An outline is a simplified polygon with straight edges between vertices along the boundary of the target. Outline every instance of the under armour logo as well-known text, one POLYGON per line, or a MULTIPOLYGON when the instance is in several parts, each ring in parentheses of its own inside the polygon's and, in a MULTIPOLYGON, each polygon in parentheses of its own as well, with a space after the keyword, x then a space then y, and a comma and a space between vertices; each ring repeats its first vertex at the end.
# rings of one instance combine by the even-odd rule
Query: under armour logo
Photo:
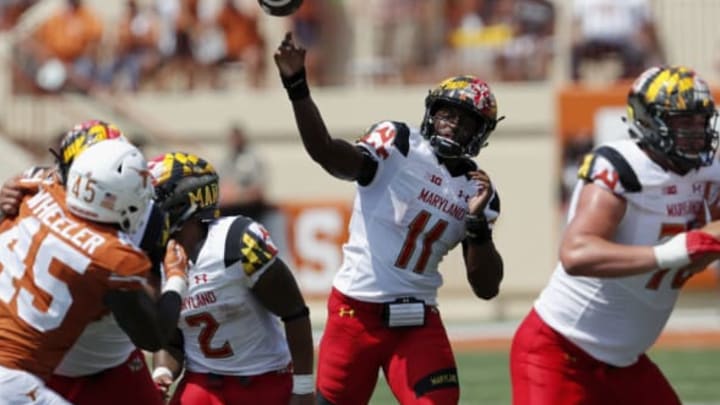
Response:
POLYGON ((354 317, 354 309, 347 307, 341 307, 338 313, 340 317, 344 317, 346 316, 350 317, 354 317))
POLYGON ((463 199, 466 203, 469 201, 470 195, 465 193, 463 190, 459 190, 458 194, 458 198, 463 199))
POLYGON ((35 402, 37 398, 37 394, 38 388, 33 388, 33 389, 24 395, 28 396, 31 400, 31 401, 35 402))
POLYGON ((200 274, 194 276, 195 282, 195 284, 208 283, 207 274, 200 274))
POLYGON ((131 372, 135 372, 139 371, 143 369, 145 364, 144 364, 143 360, 137 357, 134 357, 128 364, 128 368, 129 368, 131 372))

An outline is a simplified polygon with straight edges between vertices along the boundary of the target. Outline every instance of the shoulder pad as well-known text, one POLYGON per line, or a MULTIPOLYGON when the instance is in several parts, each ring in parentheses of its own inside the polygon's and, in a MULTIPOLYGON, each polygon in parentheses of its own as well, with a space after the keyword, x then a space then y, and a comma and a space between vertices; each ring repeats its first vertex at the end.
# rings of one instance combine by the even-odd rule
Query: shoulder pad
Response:
POLYGON ((639 192, 643 189, 634 170, 624 157, 615 149, 609 146, 601 146, 585 156, 581 165, 578 171, 578 177, 586 181, 590 182, 594 180, 593 175, 593 170, 598 156, 605 158, 615 169, 619 176, 619 180, 625 190, 629 192, 639 192))
POLYGON ((252 221, 250 218, 240 215, 234 220, 228 229, 225 242, 224 257, 224 262, 226 268, 237 262, 241 259, 241 253, 240 248, 243 234, 252 221))
POLYGON ((409 137, 410 131, 406 124, 400 122, 388 121, 383 121, 372 125, 365 135, 358 140, 358 143, 370 150, 380 159, 386 159, 390 156, 389 148, 396 148, 403 156, 407 156, 409 149, 409 137))
POLYGON ((225 250, 225 266, 228 267, 239 261, 245 274, 249 277, 265 267, 276 258, 278 251, 271 239, 269 233, 263 226, 247 217, 238 216, 230 226, 226 239, 225 250))

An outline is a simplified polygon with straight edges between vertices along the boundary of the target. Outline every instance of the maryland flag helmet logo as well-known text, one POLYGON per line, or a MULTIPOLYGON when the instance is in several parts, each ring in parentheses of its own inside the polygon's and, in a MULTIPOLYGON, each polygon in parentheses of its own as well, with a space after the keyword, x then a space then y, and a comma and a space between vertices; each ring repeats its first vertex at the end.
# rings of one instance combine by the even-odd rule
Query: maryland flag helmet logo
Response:
POLYGON ((67 177, 67 171, 74 160, 89 147, 101 141, 112 139, 118 139, 127 141, 121 130, 116 126, 110 123, 99 120, 88 120, 75 125, 72 129, 65 134, 61 141, 59 152, 52 152, 55 153, 61 176, 64 182, 67 177))

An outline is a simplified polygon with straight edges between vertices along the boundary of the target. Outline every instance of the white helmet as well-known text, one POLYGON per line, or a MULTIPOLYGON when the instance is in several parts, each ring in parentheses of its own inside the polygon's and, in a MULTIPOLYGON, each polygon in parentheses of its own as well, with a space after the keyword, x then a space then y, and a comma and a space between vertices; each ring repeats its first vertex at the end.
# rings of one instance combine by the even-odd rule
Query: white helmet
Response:
POLYGON ((152 182, 145 158, 136 147, 125 141, 111 139, 90 146, 72 162, 68 174, 66 201, 69 210, 75 215, 95 222, 117 224, 125 233, 134 233, 140 226, 150 201, 154 194, 152 182))

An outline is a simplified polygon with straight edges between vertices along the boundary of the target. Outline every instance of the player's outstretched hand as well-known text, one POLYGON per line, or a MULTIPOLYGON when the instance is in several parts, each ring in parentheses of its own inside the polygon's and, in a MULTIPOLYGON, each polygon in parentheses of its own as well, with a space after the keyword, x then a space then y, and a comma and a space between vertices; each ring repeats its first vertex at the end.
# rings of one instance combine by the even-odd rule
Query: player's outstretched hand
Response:
POLYGON ((305 67, 305 58, 306 50, 294 42, 291 32, 287 32, 284 38, 274 54, 274 60, 282 77, 290 77, 297 73, 305 67))

